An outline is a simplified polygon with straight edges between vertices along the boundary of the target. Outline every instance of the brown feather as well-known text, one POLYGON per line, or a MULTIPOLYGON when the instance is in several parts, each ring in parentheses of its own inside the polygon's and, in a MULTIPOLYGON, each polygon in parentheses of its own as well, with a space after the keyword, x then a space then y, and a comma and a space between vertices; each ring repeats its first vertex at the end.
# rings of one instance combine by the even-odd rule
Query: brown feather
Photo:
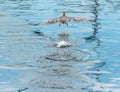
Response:
POLYGON ((92 21, 85 18, 75 17, 67 17, 71 20, 69 21, 75 21, 77 22, 88 21, 86 22, 90 21, 92 21))

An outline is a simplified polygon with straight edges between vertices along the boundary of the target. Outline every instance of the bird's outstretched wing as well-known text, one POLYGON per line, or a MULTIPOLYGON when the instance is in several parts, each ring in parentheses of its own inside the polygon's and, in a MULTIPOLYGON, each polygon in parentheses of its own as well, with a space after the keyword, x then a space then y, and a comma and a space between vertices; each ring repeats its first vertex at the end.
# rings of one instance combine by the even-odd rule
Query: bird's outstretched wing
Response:
POLYGON ((39 25, 48 24, 52 24, 58 22, 58 18, 53 19, 47 20, 36 24, 34 25, 39 25))
POLYGON ((84 22, 93 22, 93 20, 86 19, 86 18, 74 17, 68 17, 70 21, 82 22, 86 21, 84 22))

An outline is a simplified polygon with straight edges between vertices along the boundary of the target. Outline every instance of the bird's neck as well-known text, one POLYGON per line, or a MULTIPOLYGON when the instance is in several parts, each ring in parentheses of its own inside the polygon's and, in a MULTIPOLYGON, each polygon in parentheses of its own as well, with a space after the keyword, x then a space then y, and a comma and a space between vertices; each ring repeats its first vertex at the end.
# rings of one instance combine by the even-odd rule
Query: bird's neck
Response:
POLYGON ((63 12, 63 16, 67 15, 65 14, 67 13, 63 12))

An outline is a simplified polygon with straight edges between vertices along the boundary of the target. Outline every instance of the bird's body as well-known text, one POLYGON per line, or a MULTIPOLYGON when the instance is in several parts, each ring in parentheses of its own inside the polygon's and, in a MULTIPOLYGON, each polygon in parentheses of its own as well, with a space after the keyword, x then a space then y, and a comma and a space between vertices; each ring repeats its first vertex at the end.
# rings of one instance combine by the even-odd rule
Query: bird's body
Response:
POLYGON ((93 20, 89 20, 85 18, 76 17, 72 17, 66 16, 66 14, 67 13, 63 12, 63 16, 56 18, 45 21, 35 24, 36 25, 46 24, 50 24, 57 23, 58 21, 60 27, 62 25, 60 24, 64 24, 68 25, 68 22, 71 21, 81 22, 82 21, 91 21, 93 20))

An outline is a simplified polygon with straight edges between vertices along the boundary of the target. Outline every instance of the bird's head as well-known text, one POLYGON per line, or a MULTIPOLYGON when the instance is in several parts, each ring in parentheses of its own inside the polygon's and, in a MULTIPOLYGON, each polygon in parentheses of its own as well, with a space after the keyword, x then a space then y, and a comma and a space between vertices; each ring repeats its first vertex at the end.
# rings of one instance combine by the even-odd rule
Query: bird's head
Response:
POLYGON ((64 12, 63 10, 63 16, 67 15, 66 14, 65 10, 64 12))

